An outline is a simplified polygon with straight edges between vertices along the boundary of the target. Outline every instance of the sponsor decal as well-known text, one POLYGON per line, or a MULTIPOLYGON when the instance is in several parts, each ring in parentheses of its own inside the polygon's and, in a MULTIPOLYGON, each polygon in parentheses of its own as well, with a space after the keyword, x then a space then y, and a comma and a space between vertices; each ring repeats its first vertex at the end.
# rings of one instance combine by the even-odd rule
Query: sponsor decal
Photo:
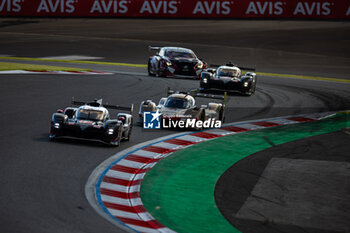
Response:
POLYGON ((279 15, 283 14, 283 6, 286 5, 286 2, 280 2, 282 1, 274 2, 264 2, 256 1, 258 2, 252 1, 249 4, 247 9, 245 13, 247 15, 279 15))
POLYGON ((120 1, 112 0, 107 1, 103 0, 95 0, 90 10, 90 13, 98 13, 103 14, 110 13, 119 14, 117 13, 124 14, 128 12, 128 8, 127 6, 128 2, 125 0, 120 1))
POLYGON ((178 11, 177 4, 179 3, 176 1, 151 1, 145 0, 147 1, 144 1, 139 12, 141 14, 146 14, 144 13, 153 14, 176 14, 178 11))
POLYGON ((60 13, 72 13, 75 11, 75 7, 74 5, 75 1, 73 0, 41 0, 37 9, 37 12, 40 13, 40 12, 53 13, 59 12, 60 13))
POLYGON ((171 116, 162 117, 162 114, 158 110, 155 112, 144 112, 143 119, 143 129, 159 129, 163 128, 168 129, 194 129, 219 128, 222 126, 222 122, 213 118, 208 119, 203 121, 198 119, 192 118, 192 116, 181 115, 171 116))
POLYGON ((197 2, 194 8, 193 13, 194 14, 211 15, 215 13, 215 14, 220 15, 226 15, 230 14, 231 11, 230 4, 233 4, 233 2, 227 1, 197 1, 197 2))
POLYGON ((0 3, 0 12, 20 12, 22 8, 21 6, 23 2, 23 0, 1 0, 0 3))
POLYGON ((301 15, 305 16, 306 15, 310 16, 315 15, 319 16, 323 15, 326 16, 330 15, 331 11, 331 8, 330 8, 332 4, 329 2, 311 2, 313 3, 305 2, 298 2, 293 13, 293 15, 301 15))

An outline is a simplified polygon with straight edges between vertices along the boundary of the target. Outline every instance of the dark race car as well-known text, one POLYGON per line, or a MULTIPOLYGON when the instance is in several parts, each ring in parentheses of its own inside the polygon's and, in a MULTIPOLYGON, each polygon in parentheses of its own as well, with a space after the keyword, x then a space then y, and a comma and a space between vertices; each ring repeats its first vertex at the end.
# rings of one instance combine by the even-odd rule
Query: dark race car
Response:
POLYGON ((52 115, 51 123, 50 138, 51 140, 59 137, 69 137, 93 140, 97 140, 114 146, 119 146, 122 140, 130 140, 130 134, 131 136, 133 118, 132 116, 133 106, 129 107, 124 107, 106 104, 102 104, 102 99, 88 103, 71 100, 73 105, 82 105, 79 107, 68 107, 64 110, 59 110, 52 115), (117 113, 117 119, 111 119, 107 108, 112 109, 129 111, 129 113, 117 113))
POLYGON ((176 47, 155 47, 149 46, 150 50, 155 50, 157 51, 156 55, 149 57, 148 64, 148 73, 150 76, 169 77, 194 78, 199 79, 201 71, 206 68, 206 63, 197 57, 192 50, 184 48, 176 47))
POLYGON ((215 91, 238 92, 242 94, 250 96, 255 92, 257 79, 256 73, 252 72, 247 72, 243 75, 240 69, 245 70, 256 71, 252 68, 245 68, 236 66, 229 62, 228 64, 220 66, 216 69, 212 68, 205 69, 201 74, 200 85, 200 91, 202 92, 211 91, 215 91))

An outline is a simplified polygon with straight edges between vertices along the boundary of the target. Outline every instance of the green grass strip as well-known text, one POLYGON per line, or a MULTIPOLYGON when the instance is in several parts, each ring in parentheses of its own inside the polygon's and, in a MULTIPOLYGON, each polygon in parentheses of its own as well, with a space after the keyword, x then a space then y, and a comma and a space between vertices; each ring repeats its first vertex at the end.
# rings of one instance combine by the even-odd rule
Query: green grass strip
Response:
POLYGON ((19 63, 1 62, 0 63, 0 71, 16 70, 20 70, 39 71, 89 71, 92 69, 87 69, 75 68, 67 67, 55 66, 41 65, 23 64, 19 63))
POLYGON ((146 208, 156 219, 169 228, 178 232, 185 232, 198 233, 211 232, 230 233, 239 231, 230 224, 220 213, 215 203, 214 196, 214 191, 216 183, 219 178, 227 169, 240 160, 252 154, 271 147, 269 141, 277 145, 304 138, 331 132, 350 126, 350 113, 340 113, 333 117, 318 121, 263 129, 224 137, 195 145, 183 150, 176 152, 167 158, 161 161, 147 173, 142 183, 141 190, 141 197, 146 208))
POLYGON ((74 63, 81 64, 88 64, 107 65, 119 66, 138 67, 147 67, 147 65, 141 64, 136 64, 122 63, 108 62, 90 61, 69 60, 50 59, 36 58, 17 57, 0 57, 0 59, 13 60, 35 61, 39 61, 56 62, 74 63))

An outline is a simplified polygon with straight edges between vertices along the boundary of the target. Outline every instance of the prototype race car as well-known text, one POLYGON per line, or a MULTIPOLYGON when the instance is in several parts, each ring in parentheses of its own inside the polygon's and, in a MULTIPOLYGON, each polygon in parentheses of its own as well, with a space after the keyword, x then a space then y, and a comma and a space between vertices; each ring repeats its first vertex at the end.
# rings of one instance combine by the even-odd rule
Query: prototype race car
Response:
POLYGON ((130 140, 132 128, 133 116, 132 118, 133 105, 130 107, 124 107, 106 104, 102 104, 102 99, 88 103, 76 101, 73 98, 72 103, 74 105, 82 105, 79 107, 67 107, 64 111, 60 109, 52 115, 50 135, 49 137, 51 140, 60 137, 69 137, 93 140, 97 140, 114 146, 119 146, 122 140, 130 140), (117 113, 117 119, 111 119, 107 108, 112 109, 129 111, 129 113, 117 113))
MULTIPOLYGON (((223 95, 213 95, 198 93, 198 90, 193 90, 189 92, 176 92, 168 89, 168 97, 162 97, 157 105, 151 100, 142 101, 140 106, 139 115, 139 122, 142 123, 145 112, 160 112, 162 121, 183 121, 189 119, 197 121, 199 120, 203 122, 207 120, 224 122, 224 117, 226 97, 226 93, 223 95), (211 102, 206 105, 197 106, 195 100, 197 97, 204 98, 218 99, 222 100, 222 103, 213 103, 211 102)), ((199 129, 201 128, 194 127, 193 128, 199 129)))
POLYGON ((250 96, 255 92, 257 79, 256 73, 254 73, 255 69, 253 68, 247 68, 239 67, 230 63, 220 66, 216 69, 212 68, 205 69, 201 74, 200 85, 200 91, 205 92, 210 90, 214 91, 218 90, 230 92, 239 92, 242 94, 250 96), (247 72, 243 75, 241 70, 249 70, 254 72, 247 72))
POLYGON ((201 71, 206 68, 206 63, 199 59, 192 50, 184 48, 178 47, 155 47, 149 46, 149 50, 156 50, 157 52, 155 56, 150 56, 148 62, 148 74, 151 76, 168 77, 168 76, 172 77, 193 78, 199 79, 201 71))

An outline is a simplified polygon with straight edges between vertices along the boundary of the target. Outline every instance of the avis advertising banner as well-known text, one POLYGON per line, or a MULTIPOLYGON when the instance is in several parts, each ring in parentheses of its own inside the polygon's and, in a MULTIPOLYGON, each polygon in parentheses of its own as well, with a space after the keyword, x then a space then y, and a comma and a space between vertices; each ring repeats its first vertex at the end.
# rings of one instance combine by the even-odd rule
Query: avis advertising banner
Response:
POLYGON ((271 0, 267 1, 247 0, 155 0, 0 0, 0 16, 43 16, 94 17, 156 17, 179 18, 294 18, 327 19, 350 19, 350 0, 271 0))

